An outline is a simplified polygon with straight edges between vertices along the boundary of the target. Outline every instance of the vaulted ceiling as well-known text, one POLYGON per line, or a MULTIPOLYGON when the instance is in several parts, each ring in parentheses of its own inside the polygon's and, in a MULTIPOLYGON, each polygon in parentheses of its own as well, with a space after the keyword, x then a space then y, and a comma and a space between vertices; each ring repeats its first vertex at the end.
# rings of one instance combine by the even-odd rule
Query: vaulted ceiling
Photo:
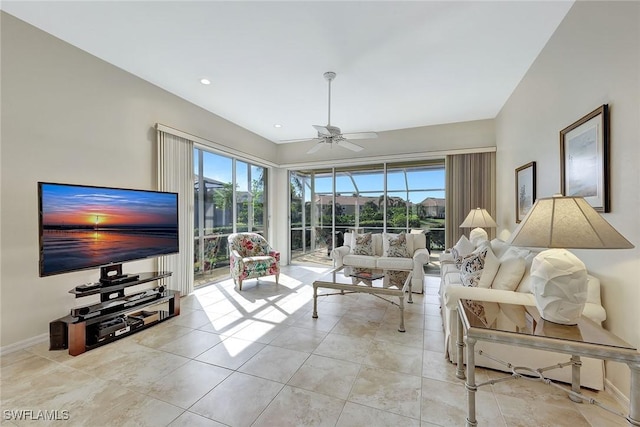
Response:
POLYGON ((71 44, 276 143, 287 139, 316 137, 312 124, 327 125, 327 83, 322 76, 326 70, 338 73, 332 84, 331 122, 345 132, 382 131, 495 117, 574 2, 570 1, 426 1, 419 2, 369 1, 306 2, 183 1, 2 1, 1 9, 71 44), (205 85, 200 82, 204 77, 212 83, 205 85))

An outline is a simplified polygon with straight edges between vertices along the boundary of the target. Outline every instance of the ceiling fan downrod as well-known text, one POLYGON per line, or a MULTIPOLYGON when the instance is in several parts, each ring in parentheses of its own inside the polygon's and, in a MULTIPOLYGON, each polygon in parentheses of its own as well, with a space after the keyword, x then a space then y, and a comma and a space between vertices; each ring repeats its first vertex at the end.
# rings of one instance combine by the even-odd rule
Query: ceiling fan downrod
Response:
POLYGON ((328 81, 328 122, 327 126, 331 125, 330 119, 331 115, 331 84, 332 80, 336 77, 336 73, 331 71, 328 71, 323 74, 324 78, 328 81))

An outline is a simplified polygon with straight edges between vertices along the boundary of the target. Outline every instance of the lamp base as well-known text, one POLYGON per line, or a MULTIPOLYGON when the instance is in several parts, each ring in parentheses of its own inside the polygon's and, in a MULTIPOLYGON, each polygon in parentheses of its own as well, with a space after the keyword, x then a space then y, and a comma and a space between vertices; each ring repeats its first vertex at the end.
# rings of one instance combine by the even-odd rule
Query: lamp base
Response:
POLYGON ((531 284, 537 307, 543 319, 556 323, 566 325, 575 325, 582 313, 587 299, 587 272, 584 263, 570 252, 564 249, 550 249, 541 252, 533 259, 531 270, 531 284))

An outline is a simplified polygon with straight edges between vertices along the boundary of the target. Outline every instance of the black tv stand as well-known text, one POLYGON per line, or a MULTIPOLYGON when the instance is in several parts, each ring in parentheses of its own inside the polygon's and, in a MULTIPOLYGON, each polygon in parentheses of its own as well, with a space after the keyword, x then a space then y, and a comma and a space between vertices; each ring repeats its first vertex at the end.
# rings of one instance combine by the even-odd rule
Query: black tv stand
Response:
POLYGON ((123 274, 122 269, 122 264, 114 264, 112 265, 104 266, 100 268, 100 277, 99 282, 105 286, 112 286, 125 283, 132 282, 138 280, 139 275, 135 274, 123 274))
POLYGON ((172 272, 150 272, 137 274, 133 280, 106 285, 101 282, 79 286, 69 291, 77 298, 99 294, 101 302, 72 308, 69 315, 50 322, 50 350, 68 349, 70 355, 76 356, 84 352, 147 328, 180 314, 180 292, 166 289, 161 286, 129 294, 124 293, 126 288, 154 281, 171 276, 172 272), (148 307, 157 305, 168 302, 168 310, 148 311, 148 307))

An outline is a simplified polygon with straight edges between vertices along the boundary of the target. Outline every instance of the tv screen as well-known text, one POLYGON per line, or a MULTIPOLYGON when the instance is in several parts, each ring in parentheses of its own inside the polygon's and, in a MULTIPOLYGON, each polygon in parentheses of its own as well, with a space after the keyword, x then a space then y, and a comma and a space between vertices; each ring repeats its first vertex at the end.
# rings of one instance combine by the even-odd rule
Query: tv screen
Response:
POLYGON ((39 204, 40 254, 39 260, 40 276, 47 276, 175 253, 179 251, 178 212, 178 197, 176 193, 38 182, 39 204))

